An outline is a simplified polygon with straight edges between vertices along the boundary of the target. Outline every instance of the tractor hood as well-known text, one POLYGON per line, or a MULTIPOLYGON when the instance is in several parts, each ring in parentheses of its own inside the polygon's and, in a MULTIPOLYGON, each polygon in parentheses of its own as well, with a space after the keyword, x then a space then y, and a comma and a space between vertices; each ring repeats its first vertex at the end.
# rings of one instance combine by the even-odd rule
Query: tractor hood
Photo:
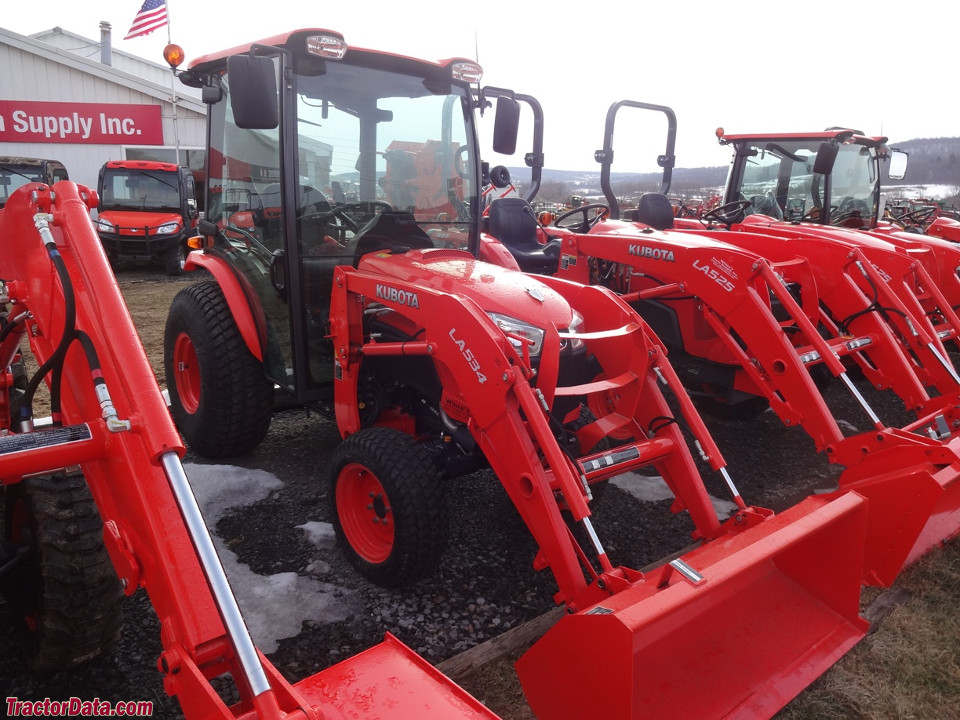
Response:
POLYGON ((391 277, 442 292, 468 297, 485 311, 506 315, 543 328, 552 322, 560 329, 568 329, 573 322, 573 310, 562 296, 533 277, 524 273, 477 260, 465 251, 442 249, 426 249, 397 254, 388 252, 370 253, 361 259, 358 269, 391 277))

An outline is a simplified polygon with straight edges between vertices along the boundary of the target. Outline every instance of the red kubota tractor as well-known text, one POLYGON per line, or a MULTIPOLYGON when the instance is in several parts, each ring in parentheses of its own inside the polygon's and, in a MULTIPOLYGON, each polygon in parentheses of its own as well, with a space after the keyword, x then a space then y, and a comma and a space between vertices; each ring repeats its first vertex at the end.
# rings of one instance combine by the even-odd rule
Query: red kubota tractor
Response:
POLYGON ((923 268, 900 249, 868 238, 860 242, 818 239, 799 232, 790 244, 751 226, 729 231, 728 207, 705 212, 702 221, 677 221, 666 197, 674 162, 675 116, 667 107, 625 101, 612 105, 608 113, 604 149, 597 152, 607 204, 583 208, 559 217, 552 228, 538 228, 535 220, 508 226, 496 219, 502 213, 522 214, 521 203, 490 203, 491 232, 513 249, 522 235, 531 239, 516 261, 532 265, 534 255, 559 257, 557 276, 609 286, 638 309, 667 344, 691 392, 707 394, 708 408, 722 402, 751 411, 769 404, 786 424, 801 425, 832 461, 846 467, 839 487, 861 489, 874 497, 864 573, 866 582, 890 584, 903 565, 957 531, 955 480, 958 381, 942 343, 947 320, 932 326, 921 301, 935 304, 947 319, 953 312, 935 288, 921 294, 913 280, 923 268), (668 120, 667 152, 657 158, 664 171, 661 192, 643 195, 637 208, 620 215, 620 207, 610 184, 613 128, 617 112, 625 107, 663 112, 668 120), (877 389, 892 388, 918 418, 903 428, 886 427, 848 376, 848 369, 855 366, 877 389), (841 378, 862 408, 873 430, 846 438, 818 387, 830 376, 841 378), (916 501, 905 505, 897 494, 902 484, 916 501), (498 233, 496 226, 510 227, 507 233, 498 233))
MULTIPOLYGON (((533 565, 553 572, 567 615, 518 662, 518 672, 533 710, 540 718, 770 716, 862 637, 867 625, 857 616, 866 503, 857 493, 807 500, 780 515, 744 504, 725 469, 723 459, 682 388, 657 338, 633 310, 608 289, 531 275, 480 260, 481 176, 474 114, 487 105, 476 63, 458 59, 435 63, 347 46, 341 35, 321 30, 301 30, 194 61, 180 79, 201 89, 209 105, 208 212, 187 266, 207 269, 212 278, 180 291, 169 311, 165 348, 172 414, 191 449, 218 458, 243 453, 263 440, 276 402, 333 410, 343 441, 332 457, 328 494, 332 519, 346 554, 363 575, 382 585, 402 585, 432 570, 446 542, 443 483, 477 469, 491 468, 539 545, 533 565), (612 563, 591 520, 592 491, 611 476, 648 465, 660 472, 693 522, 696 546, 649 575, 612 563), (725 523, 716 516, 687 442, 694 438, 711 469, 722 474, 739 508, 725 523), (701 675, 697 694, 687 693, 678 679, 701 675), (767 638, 761 650, 747 639, 759 634, 767 638)), ((520 106, 498 90, 496 145, 512 153, 520 106)), ((504 246, 492 242, 483 255, 513 262, 504 246)))

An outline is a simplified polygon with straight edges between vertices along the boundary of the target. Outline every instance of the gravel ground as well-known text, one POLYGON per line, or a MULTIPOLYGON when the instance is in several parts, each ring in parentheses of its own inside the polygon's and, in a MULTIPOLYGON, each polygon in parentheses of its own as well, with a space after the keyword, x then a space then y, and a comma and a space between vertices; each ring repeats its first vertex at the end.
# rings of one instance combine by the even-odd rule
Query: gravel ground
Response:
MULTIPOLYGON (((282 639, 268 657, 290 681, 300 679, 379 642, 387 630, 434 664, 551 610, 555 585, 551 574, 531 569, 536 547, 493 474, 485 471, 449 482, 451 543, 436 574, 413 587, 394 591, 370 585, 352 570, 336 547, 317 547, 298 526, 310 522, 328 523, 326 462, 339 439, 334 424, 322 417, 291 410, 276 415, 266 441, 250 455, 227 461, 241 467, 272 472, 284 485, 253 505, 226 511, 213 528, 226 546, 255 573, 266 576, 288 571, 317 582, 346 603, 350 613, 337 621, 307 620, 297 636, 282 639)), ((166 696, 155 663, 160 651, 159 625, 142 591, 126 600, 123 640, 112 655, 71 671, 42 676, 30 674, 16 650, 8 608, 0 601, 0 646, 9 649, 0 655, 0 683, 6 695, 27 699, 142 699, 154 701, 154 718, 180 718, 178 704, 166 696)), ((781 509, 816 489, 832 487, 838 472, 813 452, 812 444, 801 430, 787 428, 769 411, 747 423, 709 419, 709 425, 729 464, 730 473, 748 503, 781 509)), ((685 515, 670 514, 669 501, 643 502, 616 487, 610 487, 596 511, 594 524, 614 563, 640 568, 686 546, 692 527, 685 515)), ((838 386, 828 392, 838 416, 862 427, 862 416, 838 386)), ((715 473, 707 482, 711 494, 726 499, 728 495, 715 473)), ((895 412, 895 404, 887 400, 871 398, 883 412, 895 412)), ((203 465, 205 461, 188 454, 185 462, 203 465)))

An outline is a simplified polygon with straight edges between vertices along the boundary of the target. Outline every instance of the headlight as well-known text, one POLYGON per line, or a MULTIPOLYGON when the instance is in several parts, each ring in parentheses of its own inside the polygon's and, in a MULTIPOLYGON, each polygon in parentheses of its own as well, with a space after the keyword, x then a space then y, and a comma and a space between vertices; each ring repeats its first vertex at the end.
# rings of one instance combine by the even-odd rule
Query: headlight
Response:
POLYGON ((512 345, 522 354, 522 341, 510 335, 519 336, 527 340, 528 352, 531 357, 539 355, 542 349, 544 334, 542 329, 506 315, 491 312, 487 313, 496 324, 507 336, 512 345))
POLYGON ((115 226, 107 220, 97 218, 96 222, 96 226, 97 230, 106 233, 115 233, 115 226))
POLYGON ((160 235, 173 234, 179 231, 179 223, 168 223, 157 228, 156 234, 160 235))

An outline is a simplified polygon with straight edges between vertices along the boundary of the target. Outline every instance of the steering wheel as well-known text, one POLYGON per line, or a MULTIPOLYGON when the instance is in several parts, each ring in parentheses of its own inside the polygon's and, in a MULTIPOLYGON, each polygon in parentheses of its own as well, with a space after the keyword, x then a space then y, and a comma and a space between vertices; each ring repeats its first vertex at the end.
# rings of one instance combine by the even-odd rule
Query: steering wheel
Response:
POLYGON ((591 204, 586 204, 563 213, 556 217, 552 226, 567 230, 571 230, 577 233, 585 233, 602 219, 609 214, 610 209, 608 205, 601 203, 595 203, 591 204), (564 221, 578 216, 582 219, 578 222, 564 223, 564 221), (591 218, 589 214, 591 210, 597 210, 596 214, 591 218))
POLYGON ((747 208, 751 207, 752 203, 748 200, 737 200, 719 206, 708 211, 701 216, 701 221, 707 224, 719 223, 728 227, 742 218, 744 213, 747 208))
POLYGON ((326 211, 321 211, 304 215, 302 220, 318 224, 335 224, 342 227, 346 230, 356 231, 379 212, 392 211, 393 207, 387 202, 380 200, 372 200, 338 205, 326 211))
POLYGON ((851 196, 844 196, 836 209, 836 215, 831 214, 830 225, 838 225, 854 218, 863 221, 869 213, 868 205, 862 199, 851 196))
POLYGON ((937 208, 933 206, 927 206, 905 213, 894 221, 905 227, 908 225, 924 228, 926 223, 936 212, 937 208))

